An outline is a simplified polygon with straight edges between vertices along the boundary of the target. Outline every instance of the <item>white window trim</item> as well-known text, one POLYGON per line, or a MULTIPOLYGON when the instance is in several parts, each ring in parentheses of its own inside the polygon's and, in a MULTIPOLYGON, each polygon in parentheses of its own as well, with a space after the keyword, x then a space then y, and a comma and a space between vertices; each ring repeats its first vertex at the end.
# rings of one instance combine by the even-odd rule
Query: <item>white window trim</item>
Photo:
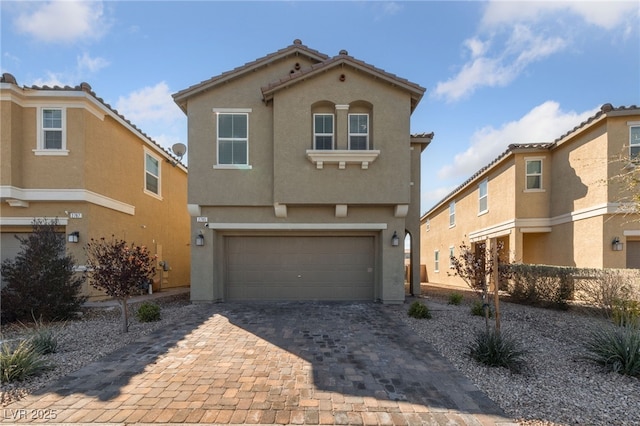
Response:
POLYGON ((456 223, 456 203, 457 202, 453 201, 449 203, 448 211, 449 213, 449 228, 451 228, 455 227, 456 223), (453 205, 453 212, 452 214, 451 208, 453 205), (453 224, 452 221, 452 216, 453 218, 453 224))
POLYGON ((349 113, 348 116, 348 146, 349 150, 356 151, 351 149, 351 136, 366 136, 366 146, 365 150, 369 150, 370 146, 370 117, 368 113, 349 113), (351 122, 350 117, 356 115, 363 115, 367 117, 367 130, 366 134, 364 133, 351 133, 351 122))
POLYGON ((524 185, 525 183, 524 192, 545 192, 544 185, 543 175, 544 169, 544 163, 545 157, 525 157, 525 165, 524 170, 525 174, 525 178, 524 185), (540 161, 540 188, 527 188, 528 176, 535 176, 527 174, 527 163, 530 161, 540 161))
POLYGON ((488 179, 483 179, 478 186, 478 216, 486 214, 489 210, 488 201, 488 179), (481 185, 485 184, 485 195, 481 197, 480 189, 481 185), (486 206, 484 210, 481 210, 481 201, 483 198, 486 199, 486 206))
MULTIPOLYGON (((636 147, 640 148, 640 141, 637 143, 632 143, 631 137, 632 135, 632 128, 636 128, 640 129, 640 122, 628 122, 629 128, 629 148, 628 152, 629 158, 630 160, 632 156, 631 153, 631 149, 632 147, 636 147)), ((640 161, 640 154, 638 154, 637 158, 633 159, 634 162, 640 161)))
POLYGON ((216 116, 216 164, 213 165, 213 169, 220 170, 248 170, 252 169, 249 159, 250 159, 249 128, 249 116, 252 112, 252 108, 218 108, 220 107, 211 109, 216 116), (247 114, 247 164, 220 164, 219 161, 218 126, 218 114, 247 114))
POLYGON ((42 106, 37 108, 37 144, 36 149, 33 149, 34 154, 38 156, 66 156, 70 153, 67 148, 66 135, 66 108, 58 106, 42 106), (61 110, 62 130, 61 140, 62 139, 61 149, 45 149, 44 144, 44 139, 43 116, 44 110, 61 110))
POLYGON ((454 265, 451 259, 451 258, 455 256, 455 246, 449 246, 449 269, 454 269, 454 265))
POLYGON ((329 113, 313 113, 313 150, 321 151, 316 146, 316 136, 331 136, 331 150, 335 150, 335 127, 336 121, 335 114, 329 113), (315 120, 316 116, 332 116, 332 123, 333 133, 329 134, 330 133, 316 133, 315 124, 315 120))
POLYGON ((144 193, 158 199, 162 200, 162 159, 146 148, 144 149, 143 164, 143 183, 144 193), (154 158, 158 163, 158 177, 157 175, 158 183, 158 192, 157 194, 147 189, 147 175, 146 162, 147 156, 154 158))
POLYGON ((434 272, 439 273, 440 269, 439 267, 440 265, 440 261, 439 250, 434 250, 434 272))

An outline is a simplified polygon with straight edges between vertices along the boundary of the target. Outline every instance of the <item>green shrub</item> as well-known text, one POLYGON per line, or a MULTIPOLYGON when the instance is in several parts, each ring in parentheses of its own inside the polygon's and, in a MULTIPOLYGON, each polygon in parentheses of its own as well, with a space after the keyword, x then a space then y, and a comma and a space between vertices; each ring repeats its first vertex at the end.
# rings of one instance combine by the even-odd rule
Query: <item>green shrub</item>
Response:
POLYGON ((508 368, 511 372, 520 372, 524 364, 524 356, 526 352, 521 348, 521 344, 514 338, 504 331, 499 332, 490 329, 478 332, 469 348, 471 357, 476 360, 488 366, 508 368))
POLYGON ((159 321, 161 316, 160 315, 160 306, 156 304, 148 302, 143 302, 136 312, 137 319, 141 322, 150 322, 159 321))
POLYGON ((603 366, 611 371, 630 376, 640 377, 640 329, 629 324, 616 327, 610 325, 592 329, 584 344, 589 354, 587 358, 603 366))
POLYGON ((414 318, 423 319, 425 318, 428 319, 432 317, 430 312, 427 306, 423 304, 418 301, 414 301, 410 306, 408 313, 409 316, 414 318))
POLYGON ((83 278, 74 272, 74 258, 65 254, 65 236, 57 231, 57 220, 50 221, 36 219, 33 223, 33 232, 24 238, 16 236, 21 245, 20 252, 12 259, 5 259, 0 266, 2 278, 6 284, 1 291, 2 307, 1 314, 2 322, 29 321, 34 317, 49 321, 74 318, 86 299, 81 293, 83 282, 83 278))
POLYGON ((448 300, 448 304, 457 306, 460 305, 463 299, 463 295, 460 293, 454 292, 449 295, 448 300))
POLYGON ((568 300, 573 296, 573 285, 574 277, 577 272, 577 268, 541 265, 521 264, 511 264, 506 266, 504 274, 509 277, 507 286, 509 295, 513 301, 532 305, 564 309, 568 309, 568 300))
POLYGON ((0 348, 0 378, 2 383, 7 383, 16 381, 20 381, 30 376, 38 374, 49 368, 41 356, 28 340, 23 340, 15 347, 5 341, 0 348))
MULTIPOLYGON (((481 300, 476 300, 472 305, 471 310, 471 314, 475 316, 478 316, 485 317, 484 305, 481 300)), ((493 314, 492 309, 490 305, 486 305, 489 310, 489 318, 493 318, 493 314)))
POLYGON ((39 324, 32 332, 28 340, 29 343, 38 353, 43 355, 56 352, 58 343, 57 334, 53 328, 39 324))
POLYGON ((640 302, 632 300, 617 300, 613 302, 611 316, 614 323, 619 326, 624 326, 628 325, 637 328, 640 326, 640 302))

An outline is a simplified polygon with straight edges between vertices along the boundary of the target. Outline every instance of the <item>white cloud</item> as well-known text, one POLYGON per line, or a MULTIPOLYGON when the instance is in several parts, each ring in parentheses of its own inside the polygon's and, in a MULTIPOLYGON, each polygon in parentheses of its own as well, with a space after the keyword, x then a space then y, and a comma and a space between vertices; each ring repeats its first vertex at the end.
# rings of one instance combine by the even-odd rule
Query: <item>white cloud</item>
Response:
POLYGON ((117 110, 134 123, 140 122, 167 121, 172 121, 180 111, 173 101, 168 85, 164 81, 153 86, 149 86, 133 92, 125 97, 120 97, 116 104, 117 110))
POLYGON ((488 126, 479 130, 472 136, 469 148, 455 156, 452 164, 445 165, 438 172, 438 179, 447 179, 459 177, 467 177, 473 174, 496 158, 507 149, 508 145, 514 143, 526 143, 551 142, 591 116, 597 112, 598 108, 579 113, 572 111, 566 112, 562 111, 559 104, 553 101, 548 101, 534 108, 518 120, 504 124, 498 129, 488 126))
POLYGON ((51 43, 70 43, 75 41, 100 38, 109 28, 103 12, 103 4, 99 1, 57 1, 43 3, 25 3, 25 10, 19 14, 15 21, 16 28, 20 32, 28 34, 40 41, 51 43))
POLYGON ((491 27, 518 22, 532 22, 544 19, 546 17, 559 12, 566 12, 579 17, 587 23, 608 30, 618 27, 623 24, 629 19, 637 19, 639 11, 637 1, 594 1, 574 0, 572 1, 492 1, 487 3, 482 22, 484 26, 491 27))
POLYGON ((177 142, 185 143, 186 137, 186 117, 174 102, 168 85, 164 81, 152 86, 145 87, 118 99, 115 107, 118 112, 162 146, 168 149, 177 142))
POLYGON ((640 9, 636 2, 596 2, 574 1, 557 2, 547 1, 492 1, 487 3, 481 23, 480 33, 464 41, 463 46, 468 54, 468 59, 454 76, 437 84, 433 93, 437 97, 456 102, 483 87, 504 87, 511 83, 530 65, 543 60, 569 47, 572 43, 571 36, 572 26, 559 24, 555 20, 567 17, 576 16, 589 25, 593 25, 605 30, 619 30, 623 37, 629 37, 631 22, 640 18, 640 9))
POLYGON ((530 28, 520 24, 513 27, 510 35, 502 47, 502 51, 491 56, 487 49, 492 40, 482 41, 476 37, 465 41, 465 45, 470 52, 471 59, 463 66, 459 73, 445 82, 439 82, 434 91, 435 96, 445 98, 450 101, 455 101, 471 94, 480 87, 503 87, 509 85, 529 64, 543 59, 565 48, 567 43, 560 37, 548 37, 534 34, 530 28))
POLYGON ((77 63, 79 71, 87 70, 93 73, 98 71, 108 66, 109 62, 105 59, 100 57, 92 58, 89 54, 85 52, 82 56, 77 56, 77 63))
POLYGON ((431 190, 423 191, 421 195, 421 202, 422 206, 421 208, 423 211, 439 202, 456 188, 456 186, 443 186, 431 190))
POLYGON ((51 87, 58 86, 62 87, 67 86, 73 86, 77 84, 73 82, 67 77, 62 74, 59 74, 51 72, 47 72, 46 77, 37 79, 33 81, 27 85, 43 86, 47 86, 51 87))

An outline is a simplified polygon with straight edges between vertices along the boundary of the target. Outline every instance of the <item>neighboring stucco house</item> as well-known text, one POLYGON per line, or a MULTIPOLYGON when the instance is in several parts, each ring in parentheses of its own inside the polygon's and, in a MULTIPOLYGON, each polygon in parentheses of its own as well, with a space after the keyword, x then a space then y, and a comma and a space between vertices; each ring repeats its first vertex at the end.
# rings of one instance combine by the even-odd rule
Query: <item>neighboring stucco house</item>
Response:
MULTIPOLYGON (((190 217, 187 210, 187 169, 174 157, 100 99, 86 82, 74 87, 20 87, 11 74, 3 74, 0 83, 1 136, 0 141, 0 199, 1 251, 2 259, 13 258, 21 246, 15 235, 24 236, 31 232, 34 219, 57 219, 60 233, 64 233, 68 252, 72 254, 81 270, 86 259, 83 247, 91 238, 114 237, 150 248, 152 254, 157 255, 158 269, 153 288, 157 290, 189 285, 190 261, 190 217)), ((97 298, 103 294, 85 284, 84 293, 97 298)))
MULTIPOLYGON (((404 234, 412 234, 413 276, 419 278, 420 156, 433 134, 410 135, 410 117, 426 89, 347 55, 345 50, 333 58, 309 48, 296 39, 292 45, 174 94, 174 100, 188 116, 189 170, 188 202, 192 217, 192 241, 199 243, 192 246, 191 295, 193 301, 256 300, 378 300, 389 304, 404 301, 404 234)), ((419 293, 419 279, 414 279, 411 288, 419 293)))
POLYGON ((640 213, 629 213, 629 206, 623 202, 629 194, 622 191, 620 181, 614 178, 635 165, 640 149, 640 108, 635 106, 615 108, 606 103, 597 114, 551 143, 513 144, 496 159, 476 173, 423 215, 421 219, 422 264, 426 266, 428 282, 464 286, 462 279, 450 275, 450 255, 459 256, 459 247, 464 241, 467 245, 495 238, 504 245, 503 255, 512 262, 597 268, 640 268, 640 213))

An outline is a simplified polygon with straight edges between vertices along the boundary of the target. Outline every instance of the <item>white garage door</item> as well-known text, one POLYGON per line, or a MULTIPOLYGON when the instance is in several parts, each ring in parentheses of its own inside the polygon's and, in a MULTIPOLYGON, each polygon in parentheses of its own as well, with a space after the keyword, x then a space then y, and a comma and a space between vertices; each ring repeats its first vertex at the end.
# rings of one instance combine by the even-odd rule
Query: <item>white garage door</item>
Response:
POLYGON ((627 241, 627 268, 640 268, 640 241, 627 241))
POLYGON ((373 300, 374 292, 374 237, 329 237, 313 236, 305 237, 289 236, 285 237, 269 236, 226 237, 226 276, 225 283, 227 300, 373 300))

